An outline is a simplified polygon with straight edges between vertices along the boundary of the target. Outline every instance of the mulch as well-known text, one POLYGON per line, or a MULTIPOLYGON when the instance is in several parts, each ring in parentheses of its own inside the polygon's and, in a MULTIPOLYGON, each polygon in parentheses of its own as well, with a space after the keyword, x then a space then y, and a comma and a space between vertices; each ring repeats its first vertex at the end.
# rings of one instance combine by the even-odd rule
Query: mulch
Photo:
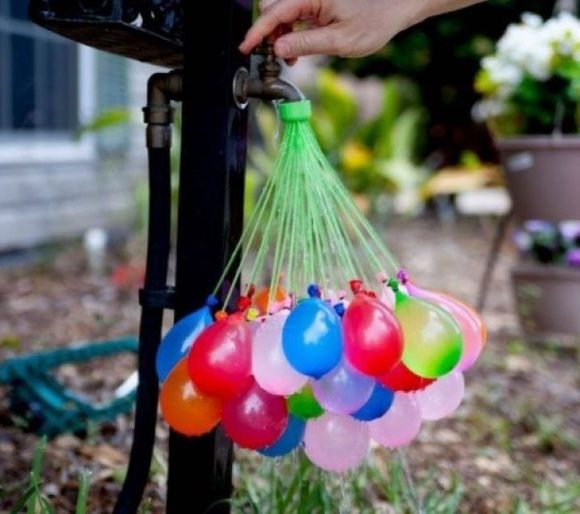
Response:
MULTIPOLYGON (((490 289, 489 302, 483 314, 490 336, 485 354, 475 368, 466 373, 468 396, 454 418, 426 425, 417 441, 406 451, 415 480, 430 477, 440 489, 449 488, 454 476, 461 478, 465 488, 461 513, 512 513, 518 500, 527 502, 535 512, 559 512, 548 507, 579 484, 580 456, 580 385, 578 341, 566 341, 559 337, 545 343, 526 341, 520 334, 512 303, 509 269, 517 257, 509 244, 505 244, 490 289)), ((82 248, 72 244, 48 256, 45 261, 32 266, 0 269, 0 359, 80 341, 97 340, 137 333, 139 312, 137 294, 142 247, 138 244, 110 263, 116 274, 99 277, 87 270, 82 248)), ((475 220, 462 220, 445 225, 431 219, 393 221, 385 230, 386 240, 419 285, 451 293, 473 304, 491 238, 490 227, 475 220)), ((79 474, 84 469, 91 471, 90 513, 110 512, 121 485, 130 445, 132 420, 130 415, 100 426, 90 427, 84 439, 65 434, 49 442, 45 457, 42 488, 59 513, 74 512, 79 474)), ((0 389, 0 512, 7 512, 27 482, 38 437, 18 429, 9 410, 6 389, 0 389)), ((129 375, 134 366, 133 357, 124 356, 81 366, 62 366, 57 375, 69 386, 101 401, 129 375)), ((154 467, 146 493, 151 503, 151 512, 163 512, 167 430, 160 421, 154 467)))

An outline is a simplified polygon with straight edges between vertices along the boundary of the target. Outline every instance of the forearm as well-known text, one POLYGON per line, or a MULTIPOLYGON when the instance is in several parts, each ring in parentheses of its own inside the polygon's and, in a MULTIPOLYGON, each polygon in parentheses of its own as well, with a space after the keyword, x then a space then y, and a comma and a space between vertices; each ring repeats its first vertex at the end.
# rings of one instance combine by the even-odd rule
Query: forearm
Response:
POLYGON ((265 7, 261 15, 248 32, 240 47, 241 52, 248 53, 266 37, 282 26, 286 29, 275 41, 275 51, 278 56, 287 59, 291 59, 304 55, 319 54, 336 55, 344 57, 361 57, 376 52, 398 33, 433 16, 472 5, 484 0, 276 0, 265 7), (294 32, 287 30, 298 20, 310 20, 309 29, 294 32))

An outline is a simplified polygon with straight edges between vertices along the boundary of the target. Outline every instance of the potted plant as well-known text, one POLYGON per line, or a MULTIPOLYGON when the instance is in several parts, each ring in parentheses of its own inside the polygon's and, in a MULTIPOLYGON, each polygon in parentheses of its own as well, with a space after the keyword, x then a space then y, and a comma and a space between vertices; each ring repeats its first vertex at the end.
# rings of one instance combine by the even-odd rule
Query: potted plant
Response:
POLYGON ((577 195, 580 190, 580 53, 580 21, 572 14, 564 12, 544 22, 538 15, 527 13, 523 15, 521 23, 510 25, 497 44, 495 53, 484 58, 476 80, 476 90, 484 96, 474 107, 474 116, 487 122, 496 140, 505 172, 507 185, 512 198, 514 212, 520 220, 533 219, 551 220, 580 219, 580 202, 577 195))
POLYGON ((476 89, 483 97, 474 108, 474 116, 488 123, 499 150, 515 216, 524 226, 516 238, 523 253, 521 261, 511 271, 517 309, 522 327, 527 334, 560 333, 580 334, 578 307, 580 303, 580 275, 578 243, 580 208, 580 21, 571 13, 563 12, 546 21, 533 14, 523 14, 521 23, 510 25, 497 44, 495 53, 483 59, 476 81, 476 89))
POLYGON ((521 254, 522 260, 512 271, 512 279, 520 324, 526 333, 533 335, 540 333, 557 332, 580 335, 580 318, 578 311, 580 300, 580 221, 566 221, 558 223, 552 223, 536 220, 529 220, 515 234, 514 241, 521 254))

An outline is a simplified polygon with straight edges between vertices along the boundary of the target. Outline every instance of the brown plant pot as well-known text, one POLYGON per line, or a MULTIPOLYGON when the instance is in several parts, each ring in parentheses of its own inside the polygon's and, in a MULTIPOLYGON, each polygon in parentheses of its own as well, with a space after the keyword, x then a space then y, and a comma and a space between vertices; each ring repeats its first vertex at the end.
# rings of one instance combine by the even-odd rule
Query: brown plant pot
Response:
POLYGON ((504 169, 506 181, 512 200, 514 213, 519 220, 536 219, 555 222, 563 220, 580 219, 580 136, 526 136, 496 140, 504 169))
POLYGON ((580 270, 571 268, 522 262, 515 266, 512 270, 512 279, 516 308, 523 331, 529 335, 538 335, 554 333, 575 335, 580 337, 580 270))

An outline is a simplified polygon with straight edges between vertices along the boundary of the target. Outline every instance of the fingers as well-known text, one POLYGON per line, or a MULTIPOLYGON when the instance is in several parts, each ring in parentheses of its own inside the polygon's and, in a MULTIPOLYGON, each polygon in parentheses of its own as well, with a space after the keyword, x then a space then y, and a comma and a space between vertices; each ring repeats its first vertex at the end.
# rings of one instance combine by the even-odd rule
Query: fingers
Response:
POLYGON ((275 42, 274 48, 276 55, 285 59, 290 60, 295 59, 301 56, 322 54, 331 55, 335 55, 339 53, 337 33, 334 27, 329 26, 314 29, 291 32, 278 38, 275 42))
POLYGON ((263 10, 261 15, 251 27, 239 48, 241 52, 248 54, 267 36, 275 30, 279 25, 290 24, 306 16, 310 16, 314 14, 317 4, 316 0, 278 0, 267 5, 263 10))

